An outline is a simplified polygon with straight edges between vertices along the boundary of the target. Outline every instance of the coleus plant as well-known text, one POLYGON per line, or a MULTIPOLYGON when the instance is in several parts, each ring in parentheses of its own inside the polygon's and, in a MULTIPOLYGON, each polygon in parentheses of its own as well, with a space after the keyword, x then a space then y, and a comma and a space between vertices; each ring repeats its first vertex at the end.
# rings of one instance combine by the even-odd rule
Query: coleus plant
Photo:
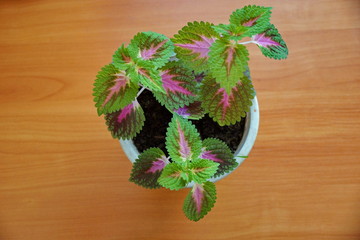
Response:
POLYGON ((137 99, 144 90, 151 91, 154 97, 174 115, 167 128, 166 141, 166 148, 168 155, 159 148, 150 148, 140 154, 133 165, 130 181, 146 188, 167 188, 171 190, 178 190, 193 185, 184 202, 183 211, 190 220, 197 221, 205 216, 214 205, 216 198, 216 188, 211 178, 220 176, 233 170, 237 165, 234 155, 225 143, 215 137, 202 140, 192 121, 201 119, 206 113, 221 126, 234 124, 245 117, 251 106, 255 93, 250 76, 248 65, 249 55, 246 45, 252 43, 258 46, 264 56, 275 59, 285 59, 289 53, 287 47, 275 26, 270 23, 271 7, 250 5, 232 12, 228 24, 215 25, 208 22, 190 22, 171 38, 155 32, 142 32, 137 34, 127 46, 123 45, 115 52, 111 63, 103 67, 97 76, 94 86, 94 98, 99 116, 104 114, 108 129, 114 138, 123 139, 131 139, 141 131, 145 121, 144 112, 137 99))

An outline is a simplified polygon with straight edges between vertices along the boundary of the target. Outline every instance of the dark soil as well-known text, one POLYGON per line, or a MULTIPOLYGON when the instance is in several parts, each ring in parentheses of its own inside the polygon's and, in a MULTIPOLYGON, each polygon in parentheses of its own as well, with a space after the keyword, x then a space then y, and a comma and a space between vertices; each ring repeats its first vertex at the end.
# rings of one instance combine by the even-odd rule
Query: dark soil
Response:
MULTIPOLYGON (((169 123, 173 115, 155 99, 150 91, 145 91, 139 96, 138 100, 144 111, 146 120, 143 128, 139 134, 133 139, 135 145, 140 153, 151 147, 158 147, 164 151, 167 154, 165 146, 166 131, 169 123)), ((225 142, 233 152, 235 152, 241 140, 244 131, 245 119, 243 119, 235 124, 230 126, 220 126, 207 115, 199 120, 193 120, 193 122, 196 126, 200 134, 202 139, 208 138, 210 137, 217 138, 225 142)))

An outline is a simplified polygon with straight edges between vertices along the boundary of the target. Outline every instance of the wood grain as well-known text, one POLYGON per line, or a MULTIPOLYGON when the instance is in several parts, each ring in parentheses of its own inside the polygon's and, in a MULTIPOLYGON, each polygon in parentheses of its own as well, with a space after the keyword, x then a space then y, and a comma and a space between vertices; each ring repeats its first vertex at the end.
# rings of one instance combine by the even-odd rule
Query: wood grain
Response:
POLYGON ((197 0, 167 1, 163 0, 97 1, 4 0, 0 2, 0 240, 83 239, 123 239, 127 240, 144 239, 201 240, 220 239, 224 240, 327 239, 338 240, 360 239, 360 51, 360 2, 356 0, 231 1, 197 0), (181 211, 182 202, 188 191, 146 190, 127 182, 131 166, 117 142, 107 132, 103 119, 98 117, 92 101, 92 83, 100 67, 110 62, 113 53, 122 42, 127 43, 138 31, 156 31, 172 37, 187 21, 203 20, 215 23, 226 22, 230 12, 247 4, 270 5, 274 6, 272 21, 280 30, 290 49, 289 58, 285 61, 275 61, 262 57, 256 46, 251 47, 251 68, 261 110, 261 124, 258 139, 249 159, 234 173, 217 184, 219 196, 215 208, 206 218, 197 223, 188 221, 181 211))

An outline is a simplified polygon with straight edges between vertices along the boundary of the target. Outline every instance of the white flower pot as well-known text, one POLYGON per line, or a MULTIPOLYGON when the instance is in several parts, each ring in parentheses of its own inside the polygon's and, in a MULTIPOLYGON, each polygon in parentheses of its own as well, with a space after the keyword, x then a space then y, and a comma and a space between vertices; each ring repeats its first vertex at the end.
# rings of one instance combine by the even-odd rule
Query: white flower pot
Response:
MULTIPOLYGON (((246 158, 241 158, 244 156, 248 156, 255 142, 259 126, 259 108, 256 96, 252 101, 252 105, 249 112, 247 114, 243 136, 241 141, 234 155, 239 166, 246 158)), ((131 161, 133 164, 138 157, 139 153, 132 140, 119 140, 123 150, 130 161, 131 161)), ((215 182, 227 176, 230 172, 215 178, 211 178, 210 181, 215 182)), ((192 182, 186 187, 192 187, 192 182)))

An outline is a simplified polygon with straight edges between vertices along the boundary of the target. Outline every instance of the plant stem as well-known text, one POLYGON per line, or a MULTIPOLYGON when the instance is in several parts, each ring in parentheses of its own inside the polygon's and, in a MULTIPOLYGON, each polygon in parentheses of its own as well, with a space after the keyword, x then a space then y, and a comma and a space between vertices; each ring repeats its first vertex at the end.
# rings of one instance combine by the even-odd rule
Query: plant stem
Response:
POLYGON ((141 93, 147 88, 143 86, 142 87, 139 92, 138 92, 136 97, 138 97, 142 94, 141 93))
POLYGON ((245 45, 246 44, 255 43, 256 45, 256 42, 252 40, 250 41, 242 42, 238 42, 238 44, 245 45))

